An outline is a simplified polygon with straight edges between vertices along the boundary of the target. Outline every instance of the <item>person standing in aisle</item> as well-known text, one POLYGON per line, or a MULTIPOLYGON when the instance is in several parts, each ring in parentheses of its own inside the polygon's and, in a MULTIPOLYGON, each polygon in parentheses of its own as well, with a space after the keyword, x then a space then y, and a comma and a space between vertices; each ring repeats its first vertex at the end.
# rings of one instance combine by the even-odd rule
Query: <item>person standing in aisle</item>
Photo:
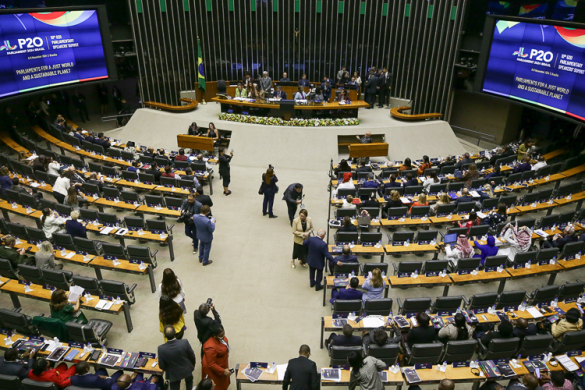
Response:
POLYGON ((230 163, 233 156, 233 149, 230 153, 230 155, 225 155, 225 148, 220 148, 219 151, 220 156, 219 157, 219 173, 223 180, 224 194, 227 196, 231 194, 231 192, 228 188, 231 180, 230 173, 230 163))
POLYGON ((201 207, 200 214, 193 215, 193 219, 196 228, 197 236, 200 242, 199 251, 199 261, 205 266, 212 263, 212 260, 209 260, 209 255, 213 238, 213 233, 215 229, 215 218, 209 218, 210 211, 210 207, 206 205, 201 207))
POLYGON ((290 386, 290 390, 319 390, 319 379, 320 377, 317 371, 317 367, 315 362, 309 359, 310 355, 310 347, 307 345, 301 345, 299 352, 299 357, 289 360, 284 376, 282 390, 289 390, 289 384, 290 386))
POLYGON ((164 329, 164 334, 167 341, 158 347, 158 360, 160 368, 166 372, 166 377, 170 384, 170 390, 180 390, 181 380, 185 380, 186 385, 186 389, 193 389, 193 372, 195 368, 196 358, 193 350, 188 340, 180 340, 175 338, 176 331, 173 326, 167 325, 164 329))
POLYGON ((263 196, 263 216, 269 214, 269 218, 278 218, 273 212, 274 197, 278 190, 278 186, 275 184, 279 181, 274 172, 273 166, 269 165, 269 169, 262 176, 262 183, 259 191, 263 196))
POLYGON ((294 183, 289 185, 285 191, 282 198, 287 204, 290 223, 292 227, 292 225, 296 212, 298 205, 301 204, 303 196, 302 192, 303 190, 303 185, 299 183, 294 183))

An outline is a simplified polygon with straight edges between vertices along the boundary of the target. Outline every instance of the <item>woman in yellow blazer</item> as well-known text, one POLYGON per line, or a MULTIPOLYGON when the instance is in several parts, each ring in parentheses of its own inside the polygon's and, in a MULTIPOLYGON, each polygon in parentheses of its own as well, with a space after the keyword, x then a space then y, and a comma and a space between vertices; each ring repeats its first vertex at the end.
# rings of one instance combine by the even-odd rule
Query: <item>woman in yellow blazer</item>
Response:
MULTIPOLYGON (((159 331, 164 335, 164 327, 171 324, 175 330, 177 339, 182 339, 184 334, 185 326, 185 322, 183 314, 183 310, 180 305, 176 303, 173 299, 166 295, 161 295, 159 303, 159 320, 160 324, 159 331)), ((164 338, 165 344, 167 341, 166 336, 164 338)))
POLYGON ((307 267, 306 261, 307 253, 307 247, 302 244, 308 238, 313 229, 312 219, 308 215, 308 211, 305 209, 301 209, 297 218, 293 220, 292 227, 292 232, 294 236, 294 241, 293 254, 291 264, 292 269, 296 268, 295 263, 295 259, 300 260, 302 266, 307 267))

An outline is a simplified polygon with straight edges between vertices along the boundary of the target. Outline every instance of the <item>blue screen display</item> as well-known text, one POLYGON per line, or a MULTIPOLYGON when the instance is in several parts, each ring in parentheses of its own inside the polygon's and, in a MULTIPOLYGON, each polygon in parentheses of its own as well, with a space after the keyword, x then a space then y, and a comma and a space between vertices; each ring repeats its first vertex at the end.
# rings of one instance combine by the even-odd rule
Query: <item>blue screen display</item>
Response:
POLYGON ((585 30, 559 26, 498 20, 495 26, 492 43, 484 78, 483 91, 528 103, 585 121, 585 30))
POLYGON ((69 11, 10 14, 0 15, 0 98, 44 88, 109 78, 96 9, 86 11, 69 11))

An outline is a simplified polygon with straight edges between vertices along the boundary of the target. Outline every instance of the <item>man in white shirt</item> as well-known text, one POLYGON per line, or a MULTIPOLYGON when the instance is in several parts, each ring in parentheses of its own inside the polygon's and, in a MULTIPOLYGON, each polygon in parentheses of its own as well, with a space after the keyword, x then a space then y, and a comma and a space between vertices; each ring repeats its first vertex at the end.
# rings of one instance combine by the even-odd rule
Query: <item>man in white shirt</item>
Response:
POLYGON ((544 156, 540 156, 538 159, 538 162, 533 165, 531 169, 531 170, 536 171, 539 169, 544 167, 547 166, 544 156))

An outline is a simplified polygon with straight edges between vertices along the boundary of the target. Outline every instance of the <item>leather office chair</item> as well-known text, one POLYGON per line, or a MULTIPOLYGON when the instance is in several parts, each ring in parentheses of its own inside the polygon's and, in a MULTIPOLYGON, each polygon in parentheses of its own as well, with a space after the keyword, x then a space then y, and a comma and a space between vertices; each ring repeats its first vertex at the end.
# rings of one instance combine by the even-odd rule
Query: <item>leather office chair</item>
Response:
POLYGON ((102 242, 79 237, 74 237, 73 240, 76 247, 78 251, 86 252, 91 255, 98 256, 102 255, 102 249, 101 251, 102 242))
POLYGON ((54 208, 57 213, 64 218, 69 217, 72 211, 72 207, 63 204, 55 203, 55 207, 54 208))
POLYGON ((518 306, 526 299, 526 290, 516 290, 512 291, 505 291, 498 295, 498 301, 496 309, 500 310, 505 307, 518 306))
POLYGON ((22 264, 18 264, 18 272, 25 280, 41 286, 46 283, 43 278, 42 270, 34 266, 22 264))
POLYGON ((95 278, 85 277, 78 275, 74 275, 72 278, 72 284, 84 288, 84 293, 88 292, 92 295, 96 296, 103 295, 104 293, 100 285, 98 280, 95 278))
POLYGON ((114 257, 114 258, 127 260, 128 258, 125 248, 122 245, 118 244, 113 244, 104 242, 102 245, 102 249, 104 254, 104 257, 108 256, 109 257, 114 257))
POLYGON ((177 182, 175 178, 173 177, 169 177, 161 176, 160 179, 161 185, 165 187, 169 187, 177 186, 177 182))
POLYGON ((114 226, 117 224, 115 223, 120 223, 120 222, 115 214, 112 214, 99 212, 97 213, 98 219, 98 221, 106 226, 114 226))
POLYGON ((394 275, 398 275, 400 273, 412 273, 416 271, 420 274, 421 274, 423 266, 423 262, 421 261, 405 261, 403 262, 399 262, 398 264, 394 263, 392 263, 392 265, 394 269, 394 275))
POLYGON ((125 202, 129 201, 133 203, 136 202, 142 204, 142 200, 136 192, 126 191, 122 191, 121 194, 121 200, 125 202))
POLYGON ((156 250, 152 253, 150 247, 134 245, 129 245, 126 247, 127 255, 129 260, 138 260, 143 262, 146 264, 152 264, 153 268, 157 266, 157 262, 156 255, 159 252, 156 250))
POLYGON ((55 245, 59 247, 63 247, 68 250, 76 250, 76 247, 74 243, 73 238, 72 236, 68 234, 58 233, 53 233, 52 238, 55 245))
POLYGON ((366 350, 367 356, 371 356, 383 361, 385 363, 390 366, 396 364, 398 359, 399 349, 398 344, 388 344, 381 346, 374 344, 369 344, 366 350))
POLYGON ((525 336, 522 341, 520 347, 517 354, 523 357, 530 356, 534 356, 547 353, 551 350, 554 339, 551 334, 540 334, 542 335, 525 336))
POLYGON ((423 273, 426 274, 432 272, 441 272, 445 270, 449 271, 450 267, 449 266, 449 261, 447 260, 427 260, 429 261, 425 261, 424 266, 423 273))
POLYGON ((442 297, 437 297, 431 309, 431 313, 444 312, 456 312, 457 309, 461 307, 465 299, 463 296, 446 296, 442 297))
POLYGON ((112 322, 106 320, 96 319, 90 319, 87 325, 74 322, 70 322, 66 323, 66 327, 69 334, 70 341, 79 342, 85 344, 90 343, 95 347, 103 345, 107 345, 107 341, 106 336, 113 324, 112 322))
POLYGON ((0 388, 4 390, 21 390, 21 382, 19 377, 15 376, 6 375, 0 374, 0 388))
POLYGON ((384 272, 386 274, 388 274, 388 263, 362 263, 364 264, 360 264, 361 270, 362 275, 366 275, 370 272, 377 268, 384 272))
POLYGON ((397 302, 399 307, 399 314, 404 315, 408 313, 417 313, 427 311, 425 310, 430 309, 432 301, 431 298, 408 298, 404 299, 404 304, 400 298, 397 298, 397 302))
POLYGON ((15 309, 11 310, 0 308, 0 322, 4 329, 13 330, 18 333, 28 336, 35 336, 39 335, 39 331, 32 323, 32 318, 20 312, 21 309, 15 309))
POLYGON ((575 282, 568 282, 562 285, 558 296, 558 301, 563 301, 569 299, 575 299, 579 297, 583 293, 585 286, 585 282, 578 280, 575 282))
POLYGON ((477 340, 471 339, 470 340, 452 341, 448 341, 446 344, 444 356, 440 359, 443 361, 447 361, 449 364, 453 362, 470 361, 475 352, 478 342, 477 340))
POLYGON ((567 243, 563 248, 563 250, 560 255, 559 255, 561 259, 570 260, 575 258, 575 255, 582 252, 584 248, 585 244, 585 242, 581 241, 577 241, 575 242, 567 243))
POLYGON ((443 354, 443 347, 444 347, 442 343, 437 342, 435 343, 419 344, 415 344, 411 347, 405 342, 406 357, 407 365, 412 365, 420 363, 427 363, 438 364, 443 354))
POLYGON ((369 315, 375 315, 388 316, 390 312, 392 312, 393 301, 392 298, 380 298, 378 299, 368 299, 364 302, 363 311, 369 315))
POLYGON ((28 234, 26 226, 22 225, 22 224, 10 222, 6 222, 6 226, 9 232, 9 234, 22 240, 28 240, 28 234))
POLYGON ((121 197, 120 191, 118 188, 112 187, 104 187, 102 193, 103 193, 103 197, 107 200, 113 200, 121 197))
POLYGON ((146 225, 146 224, 143 218, 139 217, 135 217, 125 216, 124 218, 124 222, 126 226, 129 230, 136 230, 136 231, 140 229, 147 230, 146 225))
POLYGON ((497 268, 498 266, 505 267, 508 261, 508 257, 506 256, 488 256, 490 257, 486 257, 484 264, 484 268, 497 268))
POLYGON ((362 346, 338 346, 334 345, 329 348, 330 360, 330 366, 335 365, 343 365, 347 364, 347 359, 348 355, 352 352, 357 352, 361 354, 362 352, 362 346))
POLYGON ((333 274, 351 274, 353 270, 356 276, 357 275, 359 274, 360 268, 360 264, 358 263, 344 263, 341 265, 335 264, 333 272, 333 274))
POLYGON ((123 300, 127 301, 131 305, 135 304, 135 296, 134 291, 137 285, 136 283, 129 287, 123 282, 116 281, 110 280, 100 280, 99 284, 105 295, 115 297, 119 296, 123 300))
POLYGON ((27 378, 21 381, 23 390, 59 390, 56 384, 51 382, 43 382, 35 381, 27 378))
POLYGON ((28 240, 30 244, 33 244, 40 245, 41 242, 47 240, 46 236, 43 230, 31 227, 27 227, 28 240))
POLYGON ((69 291, 69 287, 70 287, 73 274, 71 271, 58 270, 44 269, 43 272, 43 278, 46 283, 47 284, 56 288, 61 289, 65 291, 69 291))
POLYGON ((147 230, 152 231, 160 231, 164 232, 170 236, 172 236, 172 229, 174 226, 174 224, 169 226, 168 227, 165 220, 149 219, 145 220, 147 230))
POLYGON ((217 95, 227 95, 227 84, 225 80, 218 80, 217 83, 217 95))
POLYGON ((482 294, 476 294, 470 297, 469 302, 467 305, 467 310, 483 309, 491 307, 497 303, 498 297, 498 293, 484 293, 482 294))
POLYGON ((531 293, 527 300, 527 305, 536 305, 540 303, 551 302, 557 297, 558 297, 561 286, 544 286, 537 289, 531 293))
POLYGON ((485 360, 504 359, 511 358, 515 356, 520 345, 520 338, 516 337, 504 339, 492 339, 486 347, 481 341, 481 339, 478 339, 480 350, 478 354, 481 360, 485 360))
POLYGON ((585 330, 581 330, 577 331, 564 333, 560 341, 554 341, 552 348, 555 354, 561 354, 565 353, 569 351, 578 350, 582 348, 585 343, 585 330))
POLYGON ((183 199, 179 198, 169 197, 170 196, 165 196, 165 203, 167 207, 168 208, 172 208, 178 210, 180 210, 181 206, 183 202, 183 199))
POLYGON ((145 200, 145 204, 150 207, 154 207, 159 205, 163 208, 165 206, 165 202, 163 197, 162 196, 154 195, 145 195, 144 200, 145 200))
POLYGON ((0 258, 0 276, 11 279, 18 279, 18 269, 13 269, 11 264, 9 260, 0 258))
POLYGON ((8 234, 8 230, 6 225, 7 221, 3 218, 0 218, 0 233, 4 234, 8 234))
POLYGON ((79 210, 80 214, 80 218, 84 221, 89 221, 93 222, 95 221, 99 221, 98 211, 96 210, 92 210, 84 208, 80 208, 79 210))
POLYGON ((343 300, 335 299, 333 307, 333 314, 342 314, 346 315, 355 312, 357 316, 361 312, 362 306, 362 300, 343 300))

